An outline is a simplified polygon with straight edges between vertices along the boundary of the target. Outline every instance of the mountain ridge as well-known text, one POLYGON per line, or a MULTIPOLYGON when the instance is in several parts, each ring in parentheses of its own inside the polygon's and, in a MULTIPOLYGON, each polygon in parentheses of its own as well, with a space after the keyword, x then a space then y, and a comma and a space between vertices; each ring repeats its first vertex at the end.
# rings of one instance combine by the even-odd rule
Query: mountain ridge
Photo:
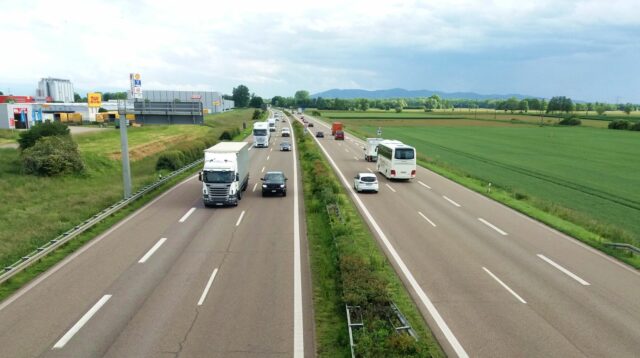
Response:
POLYGON ((448 92, 433 90, 409 90, 401 88, 393 88, 389 89, 375 90, 351 89, 332 89, 310 95, 314 98, 320 97, 325 98, 329 98, 352 99, 356 98, 377 99, 404 98, 420 98, 429 97, 435 94, 444 99, 464 99, 477 100, 498 99, 502 100, 514 97, 518 99, 533 98, 540 98, 536 96, 529 96, 518 94, 480 94, 473 92, 448 92))

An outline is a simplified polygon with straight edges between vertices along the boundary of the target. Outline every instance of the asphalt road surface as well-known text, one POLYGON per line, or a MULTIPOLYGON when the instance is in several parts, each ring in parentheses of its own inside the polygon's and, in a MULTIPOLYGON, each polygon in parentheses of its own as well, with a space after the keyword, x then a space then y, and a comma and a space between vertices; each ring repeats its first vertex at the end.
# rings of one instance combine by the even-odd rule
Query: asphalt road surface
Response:
MULTIPOLYGON (((498 357, 640 357, 640 275, 637 271, 546 226, 419 166, 416 178, 410 181, 392 181, 377 173, 380 189, 379 194, 357 194, 350 190, 360 210, 446 352, 451 356, 498 357)), ((334 140, 326 123, 304 115, 315 123, 312 133, 321 130, 330 135, 318 141, 348 188, 353 186, 352 178, 359 172, 376 172, 376 164, 364 161, 363 142, 348 134, 345 141, 334 140)))
POLYGON ((279 152, 278 145, 282 139, 277 135, 269 148, 251 148, 249 185, 238 207, 205 209, 201 197, 201 184, 196 177, 189 178, 95 240, 14 295, 0 304, 0 357, 31 357, 40 356, 63 357, 291 357, 314 356, 312 305, 302 199, 299 173, 294 165, 294 152, 279 152), (287 196, 261 198, 260 176, 268 170, 283 170, 289 179, 287 196))

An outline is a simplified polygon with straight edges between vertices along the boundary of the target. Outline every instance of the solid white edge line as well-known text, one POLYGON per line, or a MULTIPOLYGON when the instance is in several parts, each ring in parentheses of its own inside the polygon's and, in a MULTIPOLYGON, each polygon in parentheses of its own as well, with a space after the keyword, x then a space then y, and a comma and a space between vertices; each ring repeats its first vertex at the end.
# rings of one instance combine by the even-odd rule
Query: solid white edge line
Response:
POLYGON ((242 220, 245 213, 245 210, 243 210, 240 215, 237 221, 235 226, 239 226, 242 220))
POLYGON ((179 221, 181 223, 185 222, 190 215, 196 210, 196 207, 192 207, 179 221))
POLYGON ((482 267, 484 271, 488 274, 501 285, 517 299, 522 303, 524 304, 528 303, 526 301, 502 281, 489 270, 485 267, 482 267))
POLYGON ((351 194, 354 199, 375 231, 402 273, 406 278, 412 288, 417 294, 423 304, 431 315, 434 320, 457 355, 461 358, 468 358, 468 355, 440 314, 435 306, 424 291, 397 252, 391 243, 359 197, 355 192, 337 165, 317 138, 313 137, 339 176, 342 180, 343 184, 351 194))
POLYGON ((451 199, 446 196, 443 195, 443 198, 449 202, 453 205, 457 207, 461 207, 461 205, 451 199))
MULTIPOLYGON (((293 354, 294 358, 304 358, 304 341, 302 295, 301 249, 300 225, 299 208, 298 179, 297 154, 294 131, 291 131, 292 141, 294 175, 293 179, 294 183, 294 260, 294 343, 293 354)), ((287 117, 287 121, 291 124, 287 117)))
POLYGON ((67 331, 65 335, 58 340, 55 344, 52 349, 60 349, 64 347, 68 342, 92 317, 113 295, 104 295, 99 301, 94 304, 92 308, 83 315, 78 322, 67 331))
POLYGON ((505 235, 509 235, 506 232, 497 227, 486 220, 482 218, 478 218, 478 220, 487 226, 493 229, 502 235, 507 236, 505 235))
POLYGON ((205 287, 197 304, 198 306, 202 305, 207 296, 213 281, 218 271, 218 268, 215 268, 212 273, 205 287))
POLYGON ((428 189, 432 189, 430 186, 422 182, 423 181, 418 181, 419 184, 427 188, 428 189))
POLYGON ((152 248, 148 250, 148 252, 137 262, 140 263, 144 263, 154 254, 156 250, 160 248, 161 245, 168 239, 164 238, 161 238, 152 248))
POLYGON ((392 188, 389 184, 385 184, 391 191, 395 193, 396 191, 396 190, 392 188))
POLYGON ((427 217, 421 212, 418 212, 420 216, 421 216, 427 221, 434 227, 436 227, 436 224, 427 217))
POLYGON ((567 269, 545 256, 541 254, 537 254, 537 256, 565 274, 577 281, 581 284, 585 286, 589 286, 591 284, 590 283, 584 280, 567 269))
POLYGON ((254 184, 254 188, 253 186, 252 192, 256 192, 255 191, 257 187, 258 183, 257 182, 254 184))
POLYGON ((136 211, 106 231, 83 246, 78 250, 56 265, 42 274, 36 279, 2 302, 0 304, 0 312, 2 310, 18 299, 42 282, 54 274, 76 258, 88 250, 93 246, 101 241, 113 232, 134 218, 146 209, 182 185, 198 177, 198 173, 185 179, 136 211))

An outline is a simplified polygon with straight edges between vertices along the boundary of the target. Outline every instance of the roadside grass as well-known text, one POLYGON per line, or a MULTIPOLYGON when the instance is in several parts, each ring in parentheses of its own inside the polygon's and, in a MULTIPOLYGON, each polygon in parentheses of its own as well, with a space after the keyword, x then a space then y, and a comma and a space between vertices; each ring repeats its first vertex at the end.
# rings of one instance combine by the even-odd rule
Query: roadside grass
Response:
MULTIPOLYGON (((0 192, 3 200, 0 201, 0 267, 5 267, 50 240, 122 198, 122 185, 121 162, 110 157, 119 144, 119 132, 115 130, 97 132, 74 137, 78 141, 81 154, 87 169, 83 174, 58 177, 40 177, 23 175, 19 151, 12 149, 0 149, 0 192)), ((157 172, 155 168, 157 159, 163 150, 170 150, 184 143, 197 140, 211 142, 216 142, 223 131, 241 127, 243 121, 250 123, 252 110, 238 110, 229 112, 207 116, 207 126, 148 126, 129 131, 130 143, 144 145, 156 142, 165 149, 150 153, 131 161, 131 166, 134 191, 141 187, 154 181, 165 172, 157 172), (172 136, 173 130, 190 138, 178 143, 166 140, 172 136)))
POLYGON ((294 126, 303 174, 302 176, 305 202, 307 236, 309 241, 316 333, 317 355, 321 357, 350 357, 350 351, 345 307, 347 297, 353 297, 354 292, 374 296, 387 294, 409 321, 420 339, 416 342, 408 336, 390 331, 376 314, 381 307, 372 302, 362 304, 365 320, 365 328, 355 333, 358 338, 356 350, 358 356, 368 357, 387 356, 443 357, 444 354, 405 288, 386 258, 344 189, 314 142, 303 134, 301 125, 294 121, 294 126), (337 204, 345 224, 333 222, 326 208, 328 201, 337 204), (345 271, 364 270, 354 276, 345 271))
POLYGON ((15 143, 19 137, 19 131, 10 129, 0 129, 0 144, 15 143))
MULTIPOLYGON (((512 126, 455 126, 444 124, 439 125, 411 126, 403 125, 405 120, 386 120, 382 137, 397 139, 416 147, 421 165, 487 196, 499 201, 640 269, 640 258, 627 252, 606 247, 605 242, 620 242, 640 246, 640 192, 636 189, 640 183, 640 158, 635 150, 639 138, 637 133, 586 128, 541 127, 528 125, 512 126), (492 183, 492 193, 487 192, 488 183, 492 183)), ((343 120, 347 129, 362 138, 375 136, 379 121, 363 119, 343 120)))

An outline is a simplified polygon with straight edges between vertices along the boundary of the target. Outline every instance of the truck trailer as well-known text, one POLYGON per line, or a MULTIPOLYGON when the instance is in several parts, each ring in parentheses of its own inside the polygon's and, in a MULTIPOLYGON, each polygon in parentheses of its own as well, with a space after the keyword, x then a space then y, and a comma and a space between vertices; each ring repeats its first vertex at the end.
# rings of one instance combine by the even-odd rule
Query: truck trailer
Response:
POLYGON ((242 196, 242 191, 247 189, 249 178, 249 155, 248 150, 250 145, 246 142, 222 142, 204 151, 204 165, 203 169, 199 174, 199 180, 202 181, 203 200, 206 207, 229 205, 237 206, 242 196))
POLYGON ((331 131, 331 135, 335 135, 336 131, 343 131, 343 124, 340 122, 333 122, 332 124, 331 131))

